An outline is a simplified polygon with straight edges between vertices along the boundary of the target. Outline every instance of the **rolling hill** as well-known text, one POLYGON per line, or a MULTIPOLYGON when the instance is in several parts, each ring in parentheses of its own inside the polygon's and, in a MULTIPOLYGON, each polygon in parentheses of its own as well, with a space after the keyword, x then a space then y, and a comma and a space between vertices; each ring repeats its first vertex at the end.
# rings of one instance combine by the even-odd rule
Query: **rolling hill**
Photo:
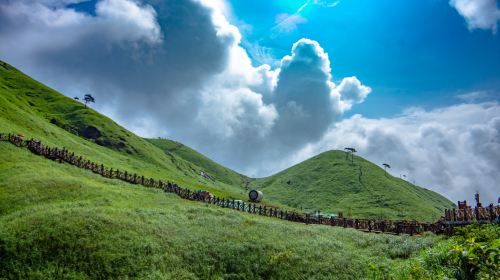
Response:
POLYGON ((246 198, 246 192, 243 188, 248 178, 212 161, 195 151, 170 140, 158 139, 144 139, 128 131, 107 117, 102 115, 90 108, 86 108, 83 104, 59 93, 30 78, 5 62, 0 62, 0 132, 22 133, 28 138, 37 138, 51 146, 66 147, 78 154, 105 165, 159 179, 172 180, 194 189, 202 188, 217 194, 237 198, 246 198), (201 172, 209 174, 211 179, 200 176, 201 172))
POLYGON ((171 180, 193 189, 206 189, 220 196, 245 199, 248 188, 256 188, 265 191, 265 203, 310 211, 319 210, 323 212, 342 212, 346 215, 357 217, 433 220, 440 216, 444 208, 452 206, 451 202, 438 194, 385 174, 381 168, 359 157, 355 157, 354 166, 346 160, 343 152, 333 151, 324 153, 268 178, 252 179, 220 165, 181 143, 165 139, 145 139, 137 136, 119 125, 112 120, 77 101, 67 97, 30 78, 5 62, 0 62, 0 132, 24 133, 27 138, 37 138, 51 146, 65 147, 93 161, 102 163, 107 166, 163 180, 171 180))
MULTIPOLYGON (((368 234, 351 229, 298 224, 183 200, 160 191, 101 177, 91 172, 43 158, 5 142, 0 142, 0 279, 271 279, 362 279, 370 277, 370 267, 377 265, 389 267, 407 262, 420 251, 432 246, 442 238, 431 235, 417 237, 368 234)), ((163 180, 173 180, 187 187, 207 189, 221 196, 240 198, 246 197, 245 185, 250 179, 218 164, 182 144, 164 139, 146 139, 140 138, 94 110, 35 81, 6 63, 0 62, 0 132, 22 133, 29 138, 36 138, 51 146, 64 147, 96 162, 163 180), (210 175, 210 179, 200 176, 201 170, 210 175)), ((298 184, 298 180, 288 170, 269 178, 252 180, 253 186, 263 187, 269 202, 304 207, 285 197, 291 197, 291 192, 283 192, 283 199, 278 194, 285 173, 292 178, 290 184, 298 184)), ((320 180, 319 174, 304 168, 310 175, 302 174, 303 181, 320 180)), ((408 193, 413 194, 412 186, 408 185, 408 193)), ((356 187, 355 182, 346 187, 356 187)), ((401 197, 395 194, 394 201, 401 197)), ((392 179, 386 182, 392 186, 392 179)))
POLYGON ((328 151, 314 157, 267 178, 253 180, 249 186, 262 190, 268 199, 310 212, 319 210, 324 213, 334 213, 343 212, 344 216, 359 217, 401 219, 407 218, 412 219, 433 221, 440 217, 444 210, 454 206, 449 200, 435 192, 416 186, 406 181, 388 174, 380 167, 358 156, 354 156, 354 160, 351 164, 351 156, 346 160, 346 153, 341 151, 328 151))

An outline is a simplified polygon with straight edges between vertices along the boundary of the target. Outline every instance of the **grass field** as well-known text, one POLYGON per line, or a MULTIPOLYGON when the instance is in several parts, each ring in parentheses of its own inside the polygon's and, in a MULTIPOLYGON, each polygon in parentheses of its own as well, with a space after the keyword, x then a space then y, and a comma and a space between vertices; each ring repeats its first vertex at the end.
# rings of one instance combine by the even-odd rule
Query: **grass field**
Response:
POLYGON ((432 246, 439 238, 434 236, 416 237, 368 234, 354 230, 291 223, 182 200, 173 195, 100 177, 90 172, 48 160, 2 141, 0 147, 0 230, 0 278, 13 279, 48 279, 125 278, 162 279, 358 279, 369 276, 369 263, 390 265, 402 262, 422 249, 432 246))
MULTIPOLYGON (((375 277, 372 267, 403 266, 424 249, 429 248, 443 239, 432 235, 417 237, 369 234, 349 229, 291 223, 183 200, 163 192, 100 177, 90 172, 43 158, 5 142, 0 142, 0 279, 269 279, 359 279, 375 277)), ((64 147, 95 162, 162 180, 172 180, 186 187, 206 189, 220 196, 245 199, 247 183, 265 190, 266 203, 309 209, 317 206, 323 211, 345 210, 345 205, 358 205, 378 199, 363 212, 353 208, 351 215, 393 217, 395 211, 402 211, 400 217, 408 217, 432 218, 447 201, 434 194, 393 178, 382 177, 379 168, 359 158, 354 159, 367 169, 360 186, 356 166, 349 165, 340 153, 332 151, 269 178, 251 179, 222 166, 180 143, 164 139, 142 139, 99 113, 38 83, 7 64, 0 62, 0 132, 22 133, 28 138, 38 138, 49 146, 64 147), (403 195, 416 200, 433 200, 427 204, 412 204, 403 199, 403 195), (303 203, 297 203, 293 196, 302 189, 306 195, 303 203), (201 177, 200 171, 207 172, 214 180, 201 177), (379 183, 392 192, 374 188, 379 183), (402 206, 388 207, 399 200, 402 206), (298 190, 289 190, 289 184, 298 190)))

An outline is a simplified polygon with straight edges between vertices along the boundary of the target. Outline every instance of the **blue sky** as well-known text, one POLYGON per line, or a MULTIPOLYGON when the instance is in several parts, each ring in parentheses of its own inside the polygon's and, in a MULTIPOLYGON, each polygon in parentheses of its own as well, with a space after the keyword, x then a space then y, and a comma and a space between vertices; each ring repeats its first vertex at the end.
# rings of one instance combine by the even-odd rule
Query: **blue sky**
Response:
MULTIPOLYGON (((497 101, 500 97, 500 36, 491 30, 469 30, 463 17, 444 0, 399 1, 387 0, 372 1, 368 0, 325 0, 315 4, 313 0, 253 0, 249 1, 233 0, 228 2, 231 10, 229 18, 240 30, 243 36, 243 44, 256 66, 266 62, 278 66, 281 58, 290 53, 290 46, 301 38, 317 40, 330 56, 334 81, 339 81, 343 77, 356 76, 374 90, 368 101, 358 105, 345 115, 362 114, 367 117, 387 117, 399 114, 406 108, 416 106, 428 109, 459 103, 457 96, 479 91, 487 93, 485 99, 497 101), (279 14, 297 15, 305 20, 292 30, 276 31, 279 14), (262 58, 255 51, 256 47, 270 57, 262 58)), ((95 0, 69 6, 91 14, 95 13, 95 0)))
POLYGON ((500 9, 498 0, 424 0, 416 1, 376 0, 12 0, 0 0, 0 57, 36 79, 71 97, 91 93, 96 99, 95 109, 143 137, 164 137, 180 141, 219 162, 249 176, 267 176, 327 150, 355 147, 360 155, 377 164, 390 163, 392 175, 406 174, 408 179, 455 200, 469 198, 478 189, 486 200, 494 201, 500 193, 500 41, 500 9))
POLYGON ((489 30, 469 30, 463 17, 445 1, 434 0, 408 1, 381 0, 377 1, 361 0, 345 0, 330 8, 311 3, 299 14, 308 21, 298 25, 295 30, 282 34, 273 34, 269 31, 276 23, 276 16, 281 13, 293 14, 307 1, 291 0, 274 1, 262 0, 251 1, 230 1, 237 22, 249 43, 269 48, 270 53, 276 58, 280 58, 289 52, 289 46, 302 37, 316 39, 330 56, 334 78, 356 75, 359 79, 372 87, 373 92, 368 101, 354 108, 349 114, 360 113, 369 117, 389 116, 400 113, 403 108, 410 106, 422 106, 428 109, 460 102, 454 96, 474 91, 491 91, 492 98, 498 99, 500 95, 500 36, 489 30), (244 28, 246 23, 252 28, 244 28))

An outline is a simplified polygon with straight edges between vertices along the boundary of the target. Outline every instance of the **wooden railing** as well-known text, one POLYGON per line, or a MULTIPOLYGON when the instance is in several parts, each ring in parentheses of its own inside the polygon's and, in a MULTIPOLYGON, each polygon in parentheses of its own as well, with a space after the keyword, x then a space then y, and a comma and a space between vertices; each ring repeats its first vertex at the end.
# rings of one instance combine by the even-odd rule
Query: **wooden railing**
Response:
POLYGON ((444 221, 450 224, 454 224, 459 225, 459 224, 482 223, 488 223, 499 222, 500 214, 500 206, 495 206, 492 204, 488 205, 490 206, 484 207, 481 206, 472 208, 471 206, 468 206, 463 209, 449 209, 445 210, 444 221))
POLYGON ((498 222, 500 214, 500 206, 481 209, 469 209, 465 211, 453 209, 445 211, 445 217, 433 223, 403 220, 386 220, 339 218, 324 218, 318 215, 305 214, 259 204, 212 196, 208 197, 188 188, 181 187, 174 182, 157 180, 126 171, 112 168, 86 159, 64 148, 57 148, 45 146, 37 139, 25 140, 22 136, 15 134, 0 134, 0 141, 7 141, 18 147, 25 147, 33 153, 49 159, 70 164, 80 168, 86 169, 107 178, 116 179, 150 188, 156 188, 166 192, 175 194, 181 198, 216 205, 220 207, 233 209, 238 211, 290 221, 308 224, 317 224, 357 229, 368 232, 415 235, 428 231, 436 233, 451 233, 453 226, 471 223, 475 221, 483 222, 498 222))

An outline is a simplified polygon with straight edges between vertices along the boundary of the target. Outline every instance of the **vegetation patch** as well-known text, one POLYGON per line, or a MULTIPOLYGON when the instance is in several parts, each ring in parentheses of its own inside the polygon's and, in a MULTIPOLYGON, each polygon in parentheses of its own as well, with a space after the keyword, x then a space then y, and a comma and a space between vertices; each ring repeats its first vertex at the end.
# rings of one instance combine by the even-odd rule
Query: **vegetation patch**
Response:
POLYGON ((375 279, 456 279, 460 280, 477 279, 500 279, 500 226, 497 224, 491 224, 483 225, 476 224, 460 228, 455 228, 454 236, 450 238, 437 243, 436 245, 422 251, 418 257, 414 257, 409 261, 391 268, 384 264, 371 264, 371 276, 375 279))

